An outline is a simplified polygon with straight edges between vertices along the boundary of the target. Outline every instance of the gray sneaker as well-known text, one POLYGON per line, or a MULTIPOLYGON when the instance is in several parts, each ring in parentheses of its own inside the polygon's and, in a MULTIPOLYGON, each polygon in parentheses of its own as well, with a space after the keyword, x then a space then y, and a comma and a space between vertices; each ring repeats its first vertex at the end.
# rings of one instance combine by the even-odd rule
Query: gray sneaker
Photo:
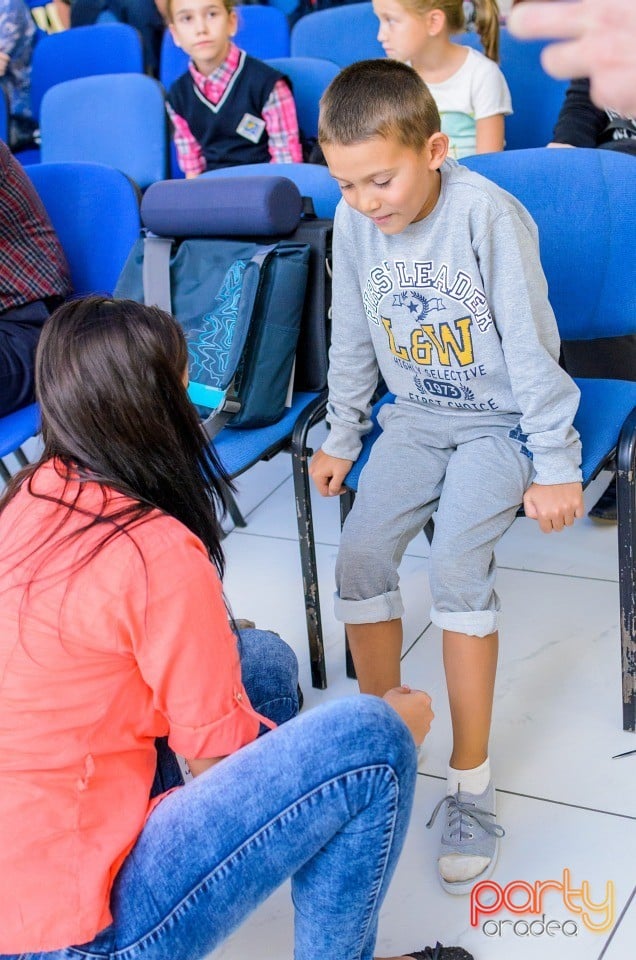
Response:
POLYGON ((431 828, 442 806, 446 803, 446 817, 441 839, 438 866, 441 885, 449 893, 458 895, 468 894, 475 883, 487 879, 493 872, 498 853, 499 839, 505 835, 504 829, 495 822, 495 789, 491 780, 485 791, 479 795, 459 790, 455 795, 446 795, 436 806, 426 826, 431 828))

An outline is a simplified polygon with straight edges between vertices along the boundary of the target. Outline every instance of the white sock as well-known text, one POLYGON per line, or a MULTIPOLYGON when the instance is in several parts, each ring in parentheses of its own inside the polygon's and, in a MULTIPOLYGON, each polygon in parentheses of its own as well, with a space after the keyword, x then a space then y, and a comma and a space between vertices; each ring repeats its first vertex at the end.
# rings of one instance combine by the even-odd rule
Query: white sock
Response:
POLYGON ((447 769, 447 795, 453 795, 459 790, 469 792, 475 794, 480 794, 485 791, 491 778, 489 757, 478 767, 466 770, 455 769, 449 765, 447 769))

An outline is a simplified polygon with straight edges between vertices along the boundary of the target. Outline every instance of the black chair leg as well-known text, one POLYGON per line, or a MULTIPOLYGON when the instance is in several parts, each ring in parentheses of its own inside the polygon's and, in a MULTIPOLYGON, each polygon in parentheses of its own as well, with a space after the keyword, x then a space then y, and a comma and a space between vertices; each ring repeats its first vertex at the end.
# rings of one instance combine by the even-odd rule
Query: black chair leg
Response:
POLYGON ((636 407, 625 422, 620 435, 617 451, 617 503, 619 558, 620 620, 622 660, 623 730, 636 731, 636 474, 636 407))
MULTIPOLYGON (((340 512, 341 530, 347 517, 353 506, 355 498, 355 492, 351 490, 347 490, 340 498, 340 512)), ((349 679, 357 679, 357 675, 347 635, 345 629, 345 646, 346 674, 349 679)))
POLYGON ((233 493, 230 488, 223 484, 222 491, 223 502, 230 517, 235 527, 242 528, 246 528, 247 523, 242 514, 233 493))
POLYGON ((29 461, 20 446, 14 452, 14 456, 18 462, 21 467, 26 467, 29 465, 29 461))
POLYGON ((312 679, 312 687, 326 690, 327 682, 315 546, 308 468, 308 461, 311 454, 307 447, 307 436, 309 429, 323 417, 326 407, 326 399, 321 397, 301 415, 297 422, 292 435, 291 450, 299 541, 312 679))

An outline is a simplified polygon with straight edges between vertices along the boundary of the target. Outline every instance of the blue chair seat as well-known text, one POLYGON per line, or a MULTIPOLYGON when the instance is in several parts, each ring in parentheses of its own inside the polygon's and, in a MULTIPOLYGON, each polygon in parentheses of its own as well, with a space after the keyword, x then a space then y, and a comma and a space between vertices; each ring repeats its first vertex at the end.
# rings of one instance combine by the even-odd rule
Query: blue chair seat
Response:
POLYGON ((230 427, 224 428, 214 441, 214 446, 224 468, 232 479, 236 477, 260 460, 266 458, 268 451, 273 455, 290 436, 298 418, 319 395, 316 393, 296 392, 293 397, 292 405, 278 422, 270 426, 251 429, 234 429, 230 427))
POLYGON ((7 456, 16 450, 27 439, 35 434, 39 427, 39 412, 37 404, 33 404, 0 418, 0 457, 7 456))
POLYGON ((616 449, 623 424, 636 405, 636 382, 598 379, 574 378, 581 391, 581 400, 574 424, 581 436, 583 449, 582 468, 584 486, 592 480, 609 460, 608 452, 616 449))

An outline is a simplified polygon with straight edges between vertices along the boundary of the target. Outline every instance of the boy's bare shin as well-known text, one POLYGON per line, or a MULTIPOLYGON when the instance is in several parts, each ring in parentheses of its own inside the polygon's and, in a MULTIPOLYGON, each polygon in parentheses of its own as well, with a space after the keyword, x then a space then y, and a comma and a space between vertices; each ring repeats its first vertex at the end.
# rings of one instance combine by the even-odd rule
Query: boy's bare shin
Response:
POLYGON ((402 645, 402 619, 394 619, 389 621, 367 624, 347 624, 346 630, 356 670, 360 692, 383 697, 388 690, 400 686, 400 660, 402 645))
POLYGON ((472 769, 483 763, 487 758, 498 651, 498 632, 483 637, 471 636, 451 631, 443 631, 443 654, 453 730, 453 750, 450 760, 451 767, 458 769, 472 769))

